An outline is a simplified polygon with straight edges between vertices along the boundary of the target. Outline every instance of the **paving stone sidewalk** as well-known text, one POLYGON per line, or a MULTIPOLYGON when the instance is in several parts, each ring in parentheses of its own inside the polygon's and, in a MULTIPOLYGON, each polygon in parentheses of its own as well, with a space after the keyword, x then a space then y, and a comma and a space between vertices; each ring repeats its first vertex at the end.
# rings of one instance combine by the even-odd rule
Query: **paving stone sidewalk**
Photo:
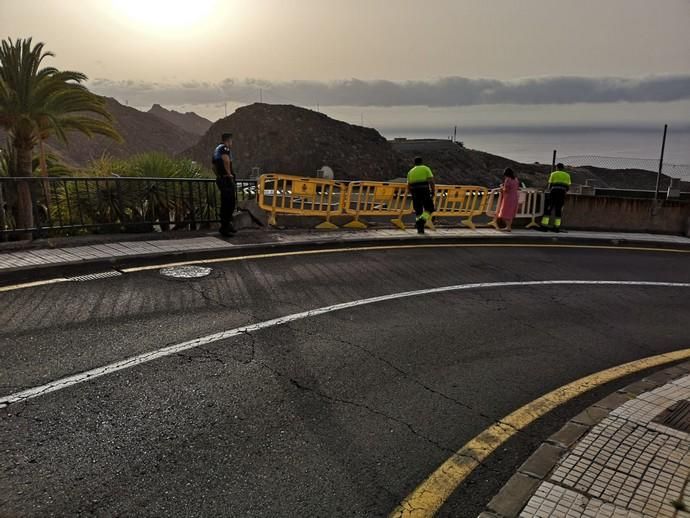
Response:
MULTIPOLYGON (((690 374, 641 394, 617 407, 576 442, 562 455, 548 475, 534 485, 531 496, 519 513, 520 518, 599 518, 610 517, 633 518, 690 518, 690 374)), ((507 516, 513 513, 501 513, 500 509, 508 497, 516 498, 516 494, 508 495, 507 486, 489 505, 489 510, 481 517, 507 516)))
MULTIPOLYGON (((136 257, 166 253, 203 251, 249 247, 265 244, 289 244, 319 242, 334 243, 367 240, 379 240, 383 242, 407 237, 416 238, 415 230, 377 229, 378 230, 316 232, 312 231, 294 232, 241 232, 237 237, 226 240, 212 236, 144 241, 127 241, 68 247, 35 249, 14 251, 0 251, 0 273, 5 270, 55 265, 110 258, 136 257)), ((480 229, 440 228, 435 231, 430 231, 419 239, 458 238, 494 238, 508 241, 529 238, 542 238, 547 241, 555 235, 526 230, 516 230, 512 233, 501 232, 491 229, 480 229)), ((690 246, 690 238, 677 236, 631 233, 573 232, 558 234, 562 238, 578 238, 606 242, 617 241, 621 242, 630 241, 653 244, 690 246)))

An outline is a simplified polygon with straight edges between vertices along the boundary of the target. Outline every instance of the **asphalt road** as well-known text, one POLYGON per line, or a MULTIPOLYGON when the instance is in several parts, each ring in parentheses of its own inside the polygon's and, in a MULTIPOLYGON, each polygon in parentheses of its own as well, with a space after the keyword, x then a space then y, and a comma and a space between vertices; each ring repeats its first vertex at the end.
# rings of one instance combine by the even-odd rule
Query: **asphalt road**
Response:
MULTIPOLYGON (((496 420, 554 388, 591 373, 635 359, 690 346, 690 291, 686 287, 590 286, 519 286, 446 292, 369 304, 278 325, 168 356, 0 409, 0 516, 353 516, 385 516, 455 450, 496 420)), ((462 247, 430 249, 354 252, 241 261, 214 265, 211 276, 198 280, 172 280, 154 270, 89 282, 59 284, 0 293, 0 397, 161 347, 309 309, 386 294, 467 283, 546 280, 628 280, 690 282, 690 257, 686 254, 597 249, 462 247)), ((616 388, 609 385, 554 412, 516 437, 473 474, 442 509, 440 516, 475 516, 538 444, 581 408, 616 388)))

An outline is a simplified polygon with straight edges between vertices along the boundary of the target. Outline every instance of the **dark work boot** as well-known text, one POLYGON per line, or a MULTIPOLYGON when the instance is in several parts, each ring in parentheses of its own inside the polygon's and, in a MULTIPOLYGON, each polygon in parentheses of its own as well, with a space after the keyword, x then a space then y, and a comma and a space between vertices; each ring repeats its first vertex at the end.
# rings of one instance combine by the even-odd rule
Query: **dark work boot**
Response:
POLYGON ((425 226, 425 221, 422 219, 420 219, 416 221, 415 225, 417 229, 417 233, 420 234, 424 234, 425 232, 424 228, 425 226))
POLYGON ((229 238, 227 237, 232 237, 236 232, 236 230, 232 224, 227 225, 229 226, 222 227, 219 229, 219 233, 224 237, 229 238))

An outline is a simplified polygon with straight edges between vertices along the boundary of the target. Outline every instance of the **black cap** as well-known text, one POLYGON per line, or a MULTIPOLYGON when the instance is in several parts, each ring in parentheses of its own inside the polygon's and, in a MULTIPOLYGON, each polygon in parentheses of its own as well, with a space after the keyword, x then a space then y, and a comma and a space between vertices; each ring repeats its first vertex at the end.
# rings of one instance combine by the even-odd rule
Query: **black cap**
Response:
POLYGON ((422 157, 418 156, 416 158, 415 156, 414 163, 416 165, 421 165, 423 164, 423 160, 422 157))
POLYGON ((232 138, 233 136, 233 134, 231 133, 224 133, 223 132, 221 141, 225 141, 232 138))

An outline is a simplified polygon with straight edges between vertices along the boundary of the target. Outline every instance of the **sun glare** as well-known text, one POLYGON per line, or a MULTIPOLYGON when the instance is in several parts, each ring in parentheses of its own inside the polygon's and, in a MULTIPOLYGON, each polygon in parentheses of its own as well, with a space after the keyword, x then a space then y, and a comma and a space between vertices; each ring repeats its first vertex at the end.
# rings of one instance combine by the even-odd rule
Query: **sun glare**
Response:
POLYGON ((113 8, 118 14, 143 27, 155 30, 173 29, 191 27, 209 19, 218 0, 112 0, 113 8))

